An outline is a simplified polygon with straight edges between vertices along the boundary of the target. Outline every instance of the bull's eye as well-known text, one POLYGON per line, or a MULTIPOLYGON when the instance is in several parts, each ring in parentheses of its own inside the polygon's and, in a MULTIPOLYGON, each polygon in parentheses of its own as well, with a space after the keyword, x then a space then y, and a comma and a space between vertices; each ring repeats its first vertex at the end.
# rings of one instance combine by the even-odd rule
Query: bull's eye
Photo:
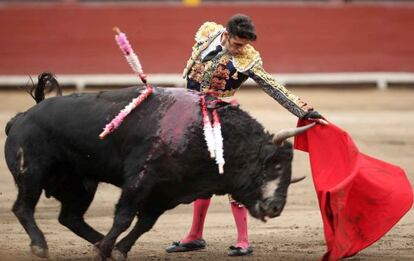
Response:
POLYGON ((281 170, 281 166, 282 165, 279 164, 275 165, 274 169, 275 168, 277 170, 281 170))

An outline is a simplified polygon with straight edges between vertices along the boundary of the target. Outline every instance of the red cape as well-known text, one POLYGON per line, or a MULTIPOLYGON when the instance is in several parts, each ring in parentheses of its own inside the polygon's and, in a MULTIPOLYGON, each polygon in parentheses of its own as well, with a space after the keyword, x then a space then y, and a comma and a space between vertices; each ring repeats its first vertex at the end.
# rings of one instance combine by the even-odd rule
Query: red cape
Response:
MULTIPOLYGON (((397 166, 375 159, 360 152, 349 135, 333 124, 325 126, 318 125, 295 138, 295 148, 309 153, 312 174, 322 216, 327 250, 322 260, 336 260, 354 255, 379 239, 396 224, 411 207, 413 203, 413 190, 403 170, 397 166)), ((298 126, 306 125, 311 122, 299 119, 298 126)))

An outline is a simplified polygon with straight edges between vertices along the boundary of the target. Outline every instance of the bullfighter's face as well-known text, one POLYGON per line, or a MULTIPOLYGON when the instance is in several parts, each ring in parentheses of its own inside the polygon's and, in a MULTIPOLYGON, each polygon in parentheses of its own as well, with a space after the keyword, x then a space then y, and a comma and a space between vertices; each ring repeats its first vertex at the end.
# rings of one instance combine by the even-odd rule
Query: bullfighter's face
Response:
POLYGON ((278 147, 274 146, 270 153, 266 156, 262 165, 263 176, 264 178, 260 187, 261 198, 249 209, 251 215, 265 222, 267 217, 271 218, 279 216, 285 206, 288 188, 290 183, 291 175, 291 164, 293 156, 292 147, 290 143, 286 143, 283 147, 278 147))
POLYGON ((234 56, 241 55, 246 45, 251 43, 251 40, 230 35, 226 30, 223 34, 222 40, 222 44, 227 50, 230 54, 234 56))

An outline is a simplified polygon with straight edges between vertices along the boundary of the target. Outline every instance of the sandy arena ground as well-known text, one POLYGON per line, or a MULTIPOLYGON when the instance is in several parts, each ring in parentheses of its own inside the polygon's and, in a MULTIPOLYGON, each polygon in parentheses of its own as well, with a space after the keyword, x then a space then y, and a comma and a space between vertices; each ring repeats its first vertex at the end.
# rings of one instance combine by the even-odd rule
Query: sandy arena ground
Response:
MULTIPOLYGON (((207 217, 204 237, 208 243, 208 247, 202 251, 180 254, 167 254, 163 249, 173 241, 181 239, 189 228, 192 215, 192 205, 183 205, 163 215, 152 230, 141 238, 129 254, 129 260, 240 260, 318 260, 325 251, 322 223, 312 182, 307 154, 296 151, 294 162, 294 175, 298 176, 305 175, 309 177, 298 184, 291 186, 287 205, 281 217, 271 220, 266 223, 250 218, 249 222, 250 238, 255 251, 251 257, 233 258, 227 257, 227 248, 236 241, 236 230, 226 196, 214 197, 207 217)), ((349 132, 359 147, 364 153, 400 166, 404 168, 412 184, 414 184, 414 89, 393 89, 386 91, 380 91, 376 89, 308 89, 293 89, 293 92, 313 104, 326 118, 349 132)), ((1 150, 0 172, 0 260, 40 260, 29 252, 29 238, 10 210, 16 196, 16 189, 4 160, 3 150, 1 150)), ((48 241, 51 260, 89 260, 92 246, 59 224, 57 220, 59 205, 54 199, 47 199, 42 196, 37 207, 36 218, 48 241)), ((409 212, 384 238, 349 260, 414 260, 414 213, 412 208, 409 212)), ((281 128, 290 127, 296 125, 296 118, 286 111, 260 90, 241 90, 236 97, 244 108, 260 121, 269 131, 274 132, 281 128)), ((89 223, 103 233, 108 231, 112 221, 113 207, 119 195, 119 189, 102 183, 86 218, 89 223)), ((3 148, 5 139, 4 128, 6 123, 16 112, 25 110, 35 103, 24 91, 17 92, 3 91, 0 95, 0 142, 3 148)))

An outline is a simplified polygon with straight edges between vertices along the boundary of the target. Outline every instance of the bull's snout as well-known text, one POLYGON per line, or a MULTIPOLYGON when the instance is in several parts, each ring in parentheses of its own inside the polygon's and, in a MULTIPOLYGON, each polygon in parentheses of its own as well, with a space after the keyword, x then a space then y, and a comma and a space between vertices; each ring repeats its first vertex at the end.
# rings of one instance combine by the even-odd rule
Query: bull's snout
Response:
POLYGON ((252 216, 253 216, 265 222, 267 217, 269 218, 273 218, 279 216, 282 212, 283 209, 286 202, 287 201, 283 198, 270 198, 263 201, 257 202, 255 207, 253 211, 251 211, 252 216))
POLYGON ((277 202, 271 202, 273 203, 269 204, 268 211, 268 216, 271 218, 275 217, 280 216, 281 213, 283 208, 283 205, 277 202))
POLYGON ((271 218, 275 217, 280 216, 285 204, 285 200, 281 199, 273 199, 275 200, 270 200, 265 202, 265 207, 267 214, 267 216, 271 218))

